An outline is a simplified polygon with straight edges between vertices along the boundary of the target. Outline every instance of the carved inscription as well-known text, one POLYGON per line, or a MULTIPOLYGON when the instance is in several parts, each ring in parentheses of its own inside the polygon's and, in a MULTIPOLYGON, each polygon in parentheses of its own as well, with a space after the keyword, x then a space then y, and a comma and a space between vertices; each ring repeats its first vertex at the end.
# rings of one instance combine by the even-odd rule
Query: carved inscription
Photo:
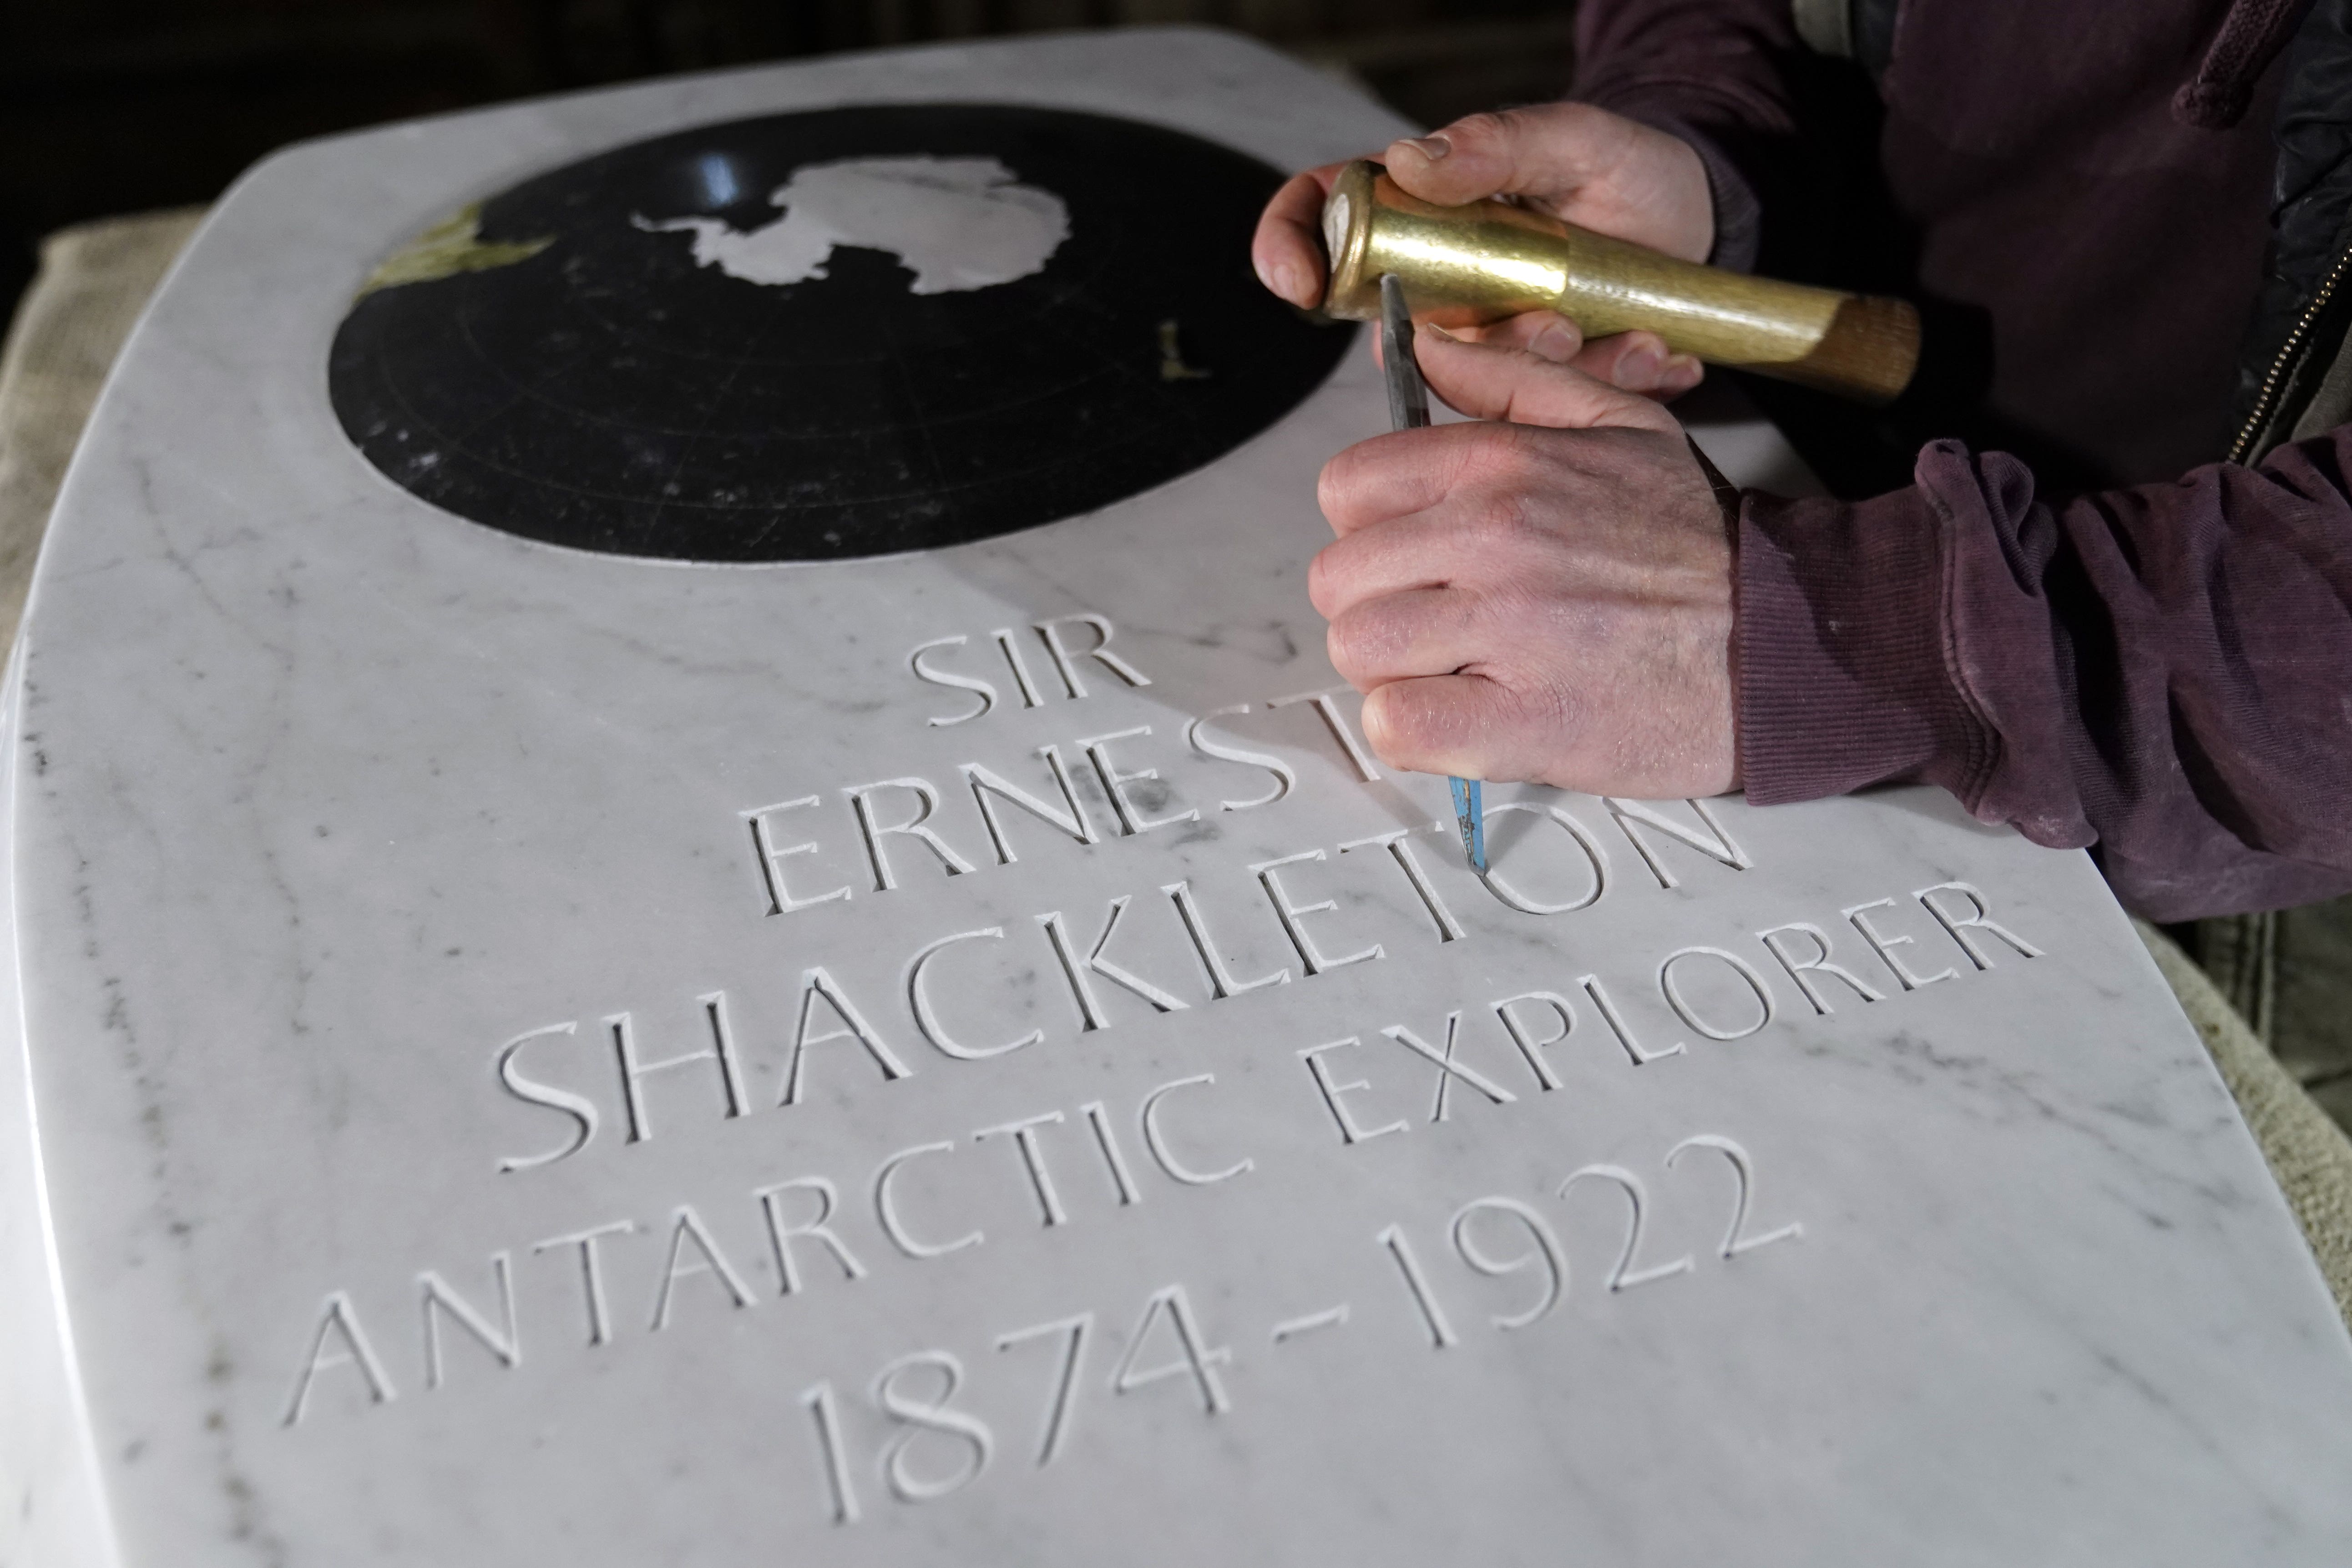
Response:
MULTIPOLYGON (((482 1178, 546 1194, 615 1190, 563 1177, 615 1160, 656 1170, 647 1145, 730 1138, 751 1158, 787 1162, 723 1189, 560 1216, 467 1258, 419 1259, 404 1300, 319 1280, 288 1340, 283 1426, 341 1418, 515 1372, 526 1357, 598 1355, 874 1300, 918 1277, 944 1301, 1009 1247, 1066 1248, 1182 1206, 1251 1203, 1288 1159, 1372 1172, 1437 1139, 1454 1147, 1485 1118, 1556 1115, 1606 1076, 1657 1090, 1804 1029, 1818 1036, 1992 983, 2045 952, 1978 886, 1852 887, 1755 930, 1708 928, 1600 961, 1575 940, 1629 900, 1702 909, 1706 891, 1751 878, 1757 862, 1709 804, 1509 798, 1489 805, 1493 864, 1478 875, 1450 853, 1452 824, 1413 822, 1326 842, 1274 839, 1175 879, 1134 847, 1198 841, 1223 815, 1268 808, 1298 790, 1302 765, 1247 741, 1251 715, 1283 711, 1330 773, 1393 794, 1362 742, 1345 688, 1290 693, 1149 721, 1106 700, 1153 685, 1110 619, 1090 612, 930 638, 905 654, 925 728, 974 742, 951 766, 896 763, 719 820, 748 868, 743 919, 778 942, 776 963, 720 988, 596 999, 570 1019, 509 1018, 484 1031, 479 1085, 499 1115, 482 1178), (1247 1031, 1251 1002, 1307 985, 1329 999, 1321 1027, 1268 1036, 1254 1058, 1006 1102, 963 1119, 893 1087, 924 1074, 983 1075, 999 1086, 1115 1028, 1154 1063, 1149 1032, 1206 1011, 1247 1031), (1107 874, 1034 902, 927 924, 922 890, 971 876, 1018 879, 1092 857, 1107 874), (831 1105, 880 1095, 932 1111, 857 1155, 793 1158, 831 1105), (828 908, 912 891, 895 970, 822 946, 828 908), (1483 985, 1480 944, 1510 941, 1548 957, 1483 985), (1045 745, 1003 716, 1093 702, 1045 745), (1436 956, 1451 963, 1445 985, 1350 985, 1436 956)), ((1374 1226, 1347 1278, 1249 1281, 1145 1278, 1053 1315, 830 1371, 804 1390, 807 1516, 844 1526, 1054 1468, 1089 1422, 1238 1418, 1252 1406, 1254 1365, 1351 1343, 1462 1352, 1496 1334, 1526 1334, 1719 1270, 1768 1275, 1819 1211, 1808 1193, 1760 1192, 1748 1144, 1709 1130, 1638 1159, 1614 1149, 1561 1160, 1538 1182, 1374 1226)))
MULTIPOLYGON (((1539 1206, 1516 1195, 1496 1194, 1475 1198, 1454 1211, 1445 1232, 1454 1256, 1472 1272, 1492 1279, 1526 1274, 1533 1285, 1525 1306, 1490 1315, 1492 1327, 1506 1331, 1528 1328, 1550 1313, 1570 1292, 1570 1257, 1552 1221, 1539 1206), (1501 1250, 1506 1239, 1517 1245, 1507 1254, 1501 1250)), ((1612 1294, 1691 1274, 1697 1265, 1691 1255, 1643 1263, 1645 1215, 1651 1212, 1647 1189, 1638 1173, 1614 1163, 1594 1163, 1579 1168, 1559 1183, 1552 1194, 1563 1207, 1586 1184, 1622 1194, 1628 1217, 1622 1247, 1610 1260, 1601 1288, 1612 1294)), ((1699 1133, 1681 1141, 1664 1155, 1661 1164, 1671 1171, 1679 1156, 1692 1150, 1712 1151, 1727 1161, 1737 1179, 1719 1259, 1727 1262, 1772 1243, 1798 1239, 1803 1233, 1801 1223, 1790 1222, 1759 1235, 1748 1235, 1755 1163, 1742 1144, 1718 1133, 1699 1133)), ((1391 1224, 1372 1238, 1395 1261, 1415 1319, 1427 1330, 1432 1347, 1443 1350, 1460 1342, 1434 1286, 1420 1266, 1403 1227, 1391 1224)))
MULTIPOLYGON (((1244 1367, 1227 1325, 1207 1322, 1182 1282, 1150 1289, 1104 1352, 1110 1369, 1090 1380, 1102 1319, 1094 1308, 1003 1331, 991 1338, 997 1365, 986 1391, 955 1350, 931 1347, 889 1360, 867 1381, 867 1413, 849 1413, 831 1379, 811 1385, 800 1397, 811 1421, 805 1508, 839 1526, 868 1518, 870 1494, 901 1506, 934 1503, 984 1479, 1003 1447, 985 1409, 1008 1410, 1025 1384, 1034 1437, 1016 1466, 1035 1473, 1052 1467, 1081 1421, 1116 1420, 1124 1396, 1158 1394, 1164 1408, 1190 1408, 1212 1422, 1239 1407, 1233 1377, 1244 1367)), ((1570 1247, 1539 1200, 1493 1193, 1459 1204, 1443 1226, 1440 1255, 1478 1279, 1517 1281, 1517 1298, 1486 1316, 1490 1329, 1506 1334, 1533 1329, 1552 1316, 1575 1288, 1570 1247)), ((1466 1343, 1444 1297, 1452 1287, 1429 1267, 1404 1226, 1390 1224, 1371 1237, 1388 1266, 1353 1282, 1374 1296, 1382 1272, 1407 1311, 1379 1315, 1386 1328, 1444 1352, 1466 1343)), ((1564 1210, 1588 1180, 1624 1194, 1631 1215, 1621 1250, 1601 1259, 1601 1289, 1612 1294, 1696 1273, 1701 1264, 1691 1255, 1641 1265, 1648 1191, 1637 1173, 1611 1163, 1577 1168, 1554 1184, 1552 1210, 1564 1210)), ((1727 1264, 1763 1247, 1801 1237, 1800 1222, 1749 1234, 1755 1162, 1742 1143, 1719 1133, 1695 1133, 1666 1152, 1661 1164, 1670 1172, 1685 1153, 1715 1152, 1734 1174, 1723 1245, 1710 1263, 1727 1264)), ((1263 1341, 1268 1356, 1307 1336, 1349 1326, 1356 1314, 1353 1301, 1274 1321, 1263 1341)), ((1705 1204, 1707 1194, 1694 1186, 1680 1201, 1705 1204)))
MULTIPOLYGON (((1235 1142, 1214 1073, 1171 1077, 1131 1101, 1053 1105, 889 1151, 865 1171, 807 1172, 749 1187, 734 1204, 690 1203, 582 1226, 493 1253, 472 1273, 418 1271, 414 1371, 403 1372, 350 1291, 331 1289, 310 1322, 280 1419, 300 1425, 330 1385, 363 1408, 394 1404, 403 1390, 513 1369, 549 1333, 594 1352, 631 1334, 664 1334, 688 1314, 735 1313, 816 1289, 860 1289, 871 1249, 936 1268, 986 1247, 992 1227, 1026 1225, 1059 1232, 1141 1211, 1152 1192, 1218 1192, 1257 1169, 1257 1152, 1235 1142), (568 1274, 572 1330, 562 1329, 568 1274)), ((1740 942, 1683 945, 1655 960, 1402 1017, 1361 1017, 1347 1034, 1296 1044, 1297 1112, 1340 1149, 1357 1151, 1466 1112, 1514 1115, 1595 1071, 1653 1071, 1847 1008, 1900 1007, 1908 994, 2040 958, 2045 950, 2000 918, 1982 889, 1950 881, 1763 928, 1740 942)), ((917 1071, 896 1040, 922 1041, 949 1063, 985 1063, 1042 1043, 1046 1031, 989 1037, 944 1015, 971 1006, 968 984, 939 993, 937 966, 1013 940, 995 927, 951 933, 919 946, 905 972, 903 1016, 873 1010, 821 965, 801 971, 786 1034, 761 1054, 746 1047, 722 991, 700 994, 680 1017, 625 1011, 523 1030, 495 1047, 488 1077, 500 1093, 544 1122, 548 1137, 493 1159, 499 1175, 524 1180, 601 1145, 626 1152, 700 1116, 712 1124, 786 1112, 811 1100, 815 1081, 880 1090, 917 1071), (601 1097, 550 1082, 541 1057, 603 1053, 612 1088, 601 1097), (688 1037, 656 1043, 681 1021, 688 1037)), ((1280 884, 1263 907, 1301 965, 1237 979, 1188 882, 1149 902, 1115 898, 1086 941, 1058 910, 1033 923, 1066 984, 1073 1032, 1112 1026, 1105 994, 1127 995, 1150 1016, 1215 1004, 1385 954, 1325 950, 1301 923, 1338 912, 1280 884), (1181 930, 1200 963, 1192 975, 1150 975, 1121 962, 1112 940, 1147 906, 1181 930)), ((948 1495, 987 1469, 986 1444, 950 1419, 966 1363, 910 1362, 875 1385, 900 1431, 882 1491, 899 1501, 948 1495)), ((1526 1277, 1528 1300, 1495 1321, 1523 1328, 1550 1310, 1570 1286, 1555 1219, 1534 1197, 1500 1194, 1464 1207, 1440 1241, 1475 1277, 1526 1277)), ((1696 1256, 1654 1257, 1646 1247, 1652 1177, 1605 1161, 1570 1169, 1549 1195, 1555 1204, 1622 1215, 1621 1250, 1596 1265, 1610 1293, 1660 1284, 1699 1267, 1696 1256)), ((1720 1260, 1800 1236, 1799 1226, 1755 1219, 1755 1163, 1738 1142, 1702 1132, 1664 1152, 1662 1169, 1712 1166, 1726 1191, 1720 1260)), ((1118 1373, 1128 1391, 1182 1373, 1213 1414, 1230 1404, 1222 1358, 1202 1348, 1188 1297, 1161 1293, 1150 1310, 1162 1336, 1201 1351, 1198 1365, 1129 1350, 1118 1373)), ((1439 1348, 1459 1342, 1456 1320, 1412 1235, 1391 1226, 1375 1237, 1420 1332, 1439 1348)), ((1361 866, 1412 886, 1431 948, 1460 940, 1383 835, 1361 866)), ((1286 1344, 1350 1322, 1346 1301, 1276 1321, 1268 1343, 1286 1344)), ((824 1384, 804 1401, 822 1448, 842 1431, 842 1400, 824 1384)), ((1249 868, 1257 877, 1345 865, 1311 851, 1249 868)), ((1039 1449, 1050 1458, 1071 1415, 1066 1402, 1039 1449)), ((1717 833, 1708 857, 1729 868, 1736 847, 1717 833)), ((1057 1319, 1077 1357, 1087 1331, 1057 1319)), ((833 1502, 845 1521, 861 1506, 845 1490, 833 1502)))
MULTIPOLYGON (((1236 743, 1215 727, 1255 710, 1306 709, 1353 776, 1367 784, 1382 779, 1343 702, 1350 689, 1337 687, 1234 704, 1171 724, 1157 722, 1070 735, 1019 757, 992 751, 959 763, 950 773, 843 784, 830 793, 803 794, 740 811, 759 905, 768 916, 790 915, 866 893, 872 897, 1021 861, 1022 832, 1046 845, 1058 835, 1087 849, 1202 820, 1204 816, 1255 810, 1287 797, 1298 784, 1297 770, 1279 755, 1236 743), (863 878, 815 890, 824 877, 808 869, 854 847, 865 862, 863 878), (1253 773, 1265 782, 1255 795, 1231 793, 1253 773)), ((1088 612, 1033 623, 1027 642, 1013 627, 932 638, 908 651, 905 668, 919 683, 961 694, 961 706, 929 715, 927 729, 960 727, 1006 708, 1032 709, 1153 684, 1117 647, 1118 629, 1107 616, 1088 612), (1024 651, 1032 640, 1054 679, 1042 689, 1024 651)), ((1451 939, 1460 934, 1402 833, 1340 845, 1339 848, 1386 847, 1451 939)), ((1620 817, 1746 865, 1708 817, 1699 832, 1639 807, 1628 807, 1620 817)), ((1653 851, 1636 838, 1635 849, 1655 866, 1653 851)), ((1597 857, 1580 824, 1569 826, 1597 857)))
MULTIPOLYGON (((1076 1037, 1474 940, 1456 906, 1465 895, 1539 921, 1589 909, 1612 883, 1603 843, 1564 806, 1535 807, 1520 858, 1532 868, 1504 875, 1507 854, 1482 878, 1444 857, 1453 826, 1434 822, 1229 867, 1220 882, 1146 883, 1094 909, 1046 909, 1022 921, 944 932, 911 945, 897 994, 856 994, 825 966, 803 970, 792 1030, 781 1041, 746 1039, 723 990, 696 995, 684 1039, 673 1010, 634 1009, 528 1028, 498 1047, 492 1070, 502 1091, 532 1110, 547 1131, 497 1155, 499 1171, 517 1175, 576 1157, 609 1136, 637 1145, 680 1117, 739 1118, 805 1103, 819 1084, 891 1084, 919 1073, 921 1046, 955 1063, 982 1061, 1076 1037), (992 993, 1041 970, 1056 978, 1067 1021, 1008 1027, 992 993), (1383 890, 1422 912, 1404 946, 1363 933, 1343 900, 1383 890), (581 1091, 572 1063, 591 1036, 605 1042, 617 1091, 610 1100, 581 1091), (1191 973, 1133 956, 1172 937, 1193 958, 1191 973), (1255 973, 1237 968, 1234 952, 1272 950, 1285 960, 1255 973), (782 1081, 762 1089, 751 1058, 772 1059, 782 1047, 782 1081)), ((1781 973, 1815 1014, 1830 1011, 1822 980, 1840 978, 1859 1000, 1878 1000, 1924 981, 1900 963, 1916 937, 1881 912, 1875 946, 1849 918, 1838 928, 1882 976, 1874 985, 1832 952, 1822 922, 1801 922, 1759 933, 1752 955, 1713 945, 1672 953, 1640 984, 1665 1003, 1664 1014, 1641 1022, 1618 999, 1633 977, 1564 976, 1558 989, 1512 999, 1503 1025, 1545 1089, 1530 1007, 1545 1007, 1563 1031, 1585 1010, 1637 1065, 1680 1054, 1686 1043, 1659 1037, 1679 1028, 1719 1042, 1745 1037, 1776 1020, 1783 1005, 1765 969, 1781 973), (1720 994, 1725 974, 1746 985, 1745 1001, 1720 994)), ((965 876, 977 865, 941 835, 936 790, 919 777, 860 784, 849 792, 871 887, 888 891, 926 861, 943 876, 965 876)), ((1058 782, 1041 795, 978 765, 967 768, 979 821, 1002 864, 1017 863, 1021 831, 1096 843, 1096 826, 1051 746, 1040 775, 1058 782)), ((1606 801, 1607 819, 1647 863, 1665 868, 1664 846, 1736 875, 1753 863, 1701 802, 1677 809, 1606 801)), ((1973 966, 1979 952, 2023 952, 1968 888, 1951 883, 1914 926, 1942 933, 1973 966)), ((803 909, 850 896, 850 889, 808 896, 785 881, 783 863, 810 846, 784 843, 779 825, 818 796, 772 806, 753 821, 770 909, 803 909)), ((1080 753, 1105 758, 1100 786, 1108 793, 1143 777, 1094 739, 1080 753)), ((1456 1072, 1454 1086, 1487 1093, 1491 1071, 1456 1072)), ((1846 912, 1860 919, 1895 906, 1883 898, 1846 912)), ((1118 819, 1142 831, 1161 822, 1130 814, 1118 819)), ((1441 1112, 1454 1088, 1433 1089, 1441 1112)))
POLYGON ((907 668, 916 680, 967 695, 962 707, 928 718, 927 724, 935 728, 962 724, 994 712, 1001 700, 999 681, 1008 679, 1021 708, 1040 708, 1045 700, 1031 670, 1028 649, 1038 644, 1066 700, 1088 697, 1087 681, 1089 666, 1098 680, 1105 673, 1130 689, 1150 686, 1151 679, 1112 647, 1118 633, 1108 618, 1097 613, 1082 613, 1032 623, 1027 628, 997 627, 984 636, 996 659, 980 654, 970 633, 938 637, 917 646, 908 654, 907 668))
MULTIPOLYGON (((1405 1019, 1293 1047, 1327 1130, 1345 1147, 1360 1145, 1448 1119, 1458 1093, 1499 1109, 1564 1087, 1562 1059, 1590 1016, 1631 1067, 1642 1068, 1694 1052, 1687 1039, 1654 1045, 1597 973, 1575 981, 1576 999, 1564 989, 1531 991, 1455 1008, 1444 1016, 1442 1032, 1405 1019), (1390 1041, 1422 1068, 1417 1106, 1413 1070, 1393 1052, 1380 1056, 1367 1046, 1390 1041)), ((1679 947, 1650 971, 1651 1016, 1673 1019, 1716 1047, 1736 1045, 1790 1024, 1786 984, 1809 1004, 1805 1016, 1830 1012, 1817 977, 1831 971, 1828 942, 1815 926, 1799 922, 1757 932, 1755 954, 1779 963, 1783 980, 1776 985, 1763 963, 1729 946, 1679 947), (1791 932, 1809 933, 1812 944, 1791 952, 1780 943, 1791 932)), ((1990 925, 1990 907, 1979 890, 1944 883, 1909 896, 1914 913, 1934 908, 1934 899, 1961 893, 1960 914, 1990 925)), ((1854 970, 1835 969, 1859 1001, 1883 1003, 1904 993, 1873 985, 1854 970)), ((1638 1180, 1612 1171, 1633 1206, 1637 1228, 1643 1197, 1638 1180)), ((1999 937, 2018 957, 2041 956, 2041 950, 2011 932, 1999 937)), ((1881 955, 1882 973, 1895 974, 1893 961, 1881 955)), ((1891 898, 1866 907, 1895 906, 1891 898)))

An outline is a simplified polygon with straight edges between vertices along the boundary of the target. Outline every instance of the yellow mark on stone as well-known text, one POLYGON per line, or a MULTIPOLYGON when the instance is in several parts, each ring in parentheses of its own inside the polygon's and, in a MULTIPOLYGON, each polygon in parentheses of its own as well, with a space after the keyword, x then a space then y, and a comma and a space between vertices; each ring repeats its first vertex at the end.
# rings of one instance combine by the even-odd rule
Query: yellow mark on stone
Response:
POLYGON ((1186 363, 1181 353, 1179 321, 1171 319, 1160 323, 1158 331, 1160 353, 1160 373, 1163 381, 1205 378, 1212 374, 1210 371, 1194 367, 1186 363))
POLYGON ((423 232, 388 258, 372 273, 354 297, 354 302, 377 290, 412 283, 442 279, 462 273, 486 270, 511 265, 530 258, 554 243, 554 235, 516 242, 485 242, 479 236, 480 205, 470 204, 423 232))

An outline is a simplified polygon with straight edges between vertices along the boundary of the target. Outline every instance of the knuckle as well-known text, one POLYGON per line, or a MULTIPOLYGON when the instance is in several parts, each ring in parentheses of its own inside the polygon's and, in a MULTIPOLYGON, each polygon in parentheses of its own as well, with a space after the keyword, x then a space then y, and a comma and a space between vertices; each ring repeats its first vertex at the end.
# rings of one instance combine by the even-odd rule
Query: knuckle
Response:
POLYGON ((1366 698, 1363 727, 1378 755, 1393 765, 1415 771, 1453 771, 1484 762, 1497 750, 1492 694, 1486 683, 1474 679, 1452 679, 1401 680, 1380 686, 1366 698))
POLYGON ((1503 111, 1521 137, 1554 153, 1591 151, 1618 139, 1620 118, 1593 105, 1578 102, 1560 102, 1503 111))
POLYGON ((1572 101, 1517 105, 1497 111, 1497 118, 1512 133, 1529 141, 1556 143, 1563 138, 1591 127, 1597 118, 1606 116, 1591 105, 1572 101))
POLYGON ((1479 487, 1507 485, 1525 478, 1528 454, 1515 432, 1521 428, 1503 422, 1489 422, 1473 426, 1456 426, 1474 432, 1459 441, 1454 479, 1456 487, 1479 487))
POLYGON ((1424 718, 1426 703, 1417 700, 1412 689, 1419 682, 1393 682, 1377 688, 1366 695, 1360 720, 1366 739, 1381 760, 1409 771, 1428 749, 1424 718))
POLYGON ((1327 635, 1327 652, 1336 670, 1353 684, 1363 685, 1362 678, 1380 667, 1386 644, 1391 640, 1375 611, 1368 614, 1369 606, 1356 606, 1331 620, 1327 635))
POLYGON ((1327 630, 1327 655, 1335 669, 1353 685, 1360 667, 1355 636, 1345 616, 1333 618, 1327 630))
POLYGON ((1350 510, 1355 498, 1360 492, 1364 480, 1367 461, 1362 443, 1339 452, 1326 463, 1318 476, 1317 490, 1318 505, 1329 520, 1338 524, 1350 510))
POLYGON ((1365 666, 1392 662, 1412 639, 1412 616, 1399 596, 1390 594, 1350 607, 1332 623, 1334 633, 1348 657, 1365 666))
POLYGON ((1458 119, 1445 130, 1448 138, 1458 144, 1465 142, 1482 148, 1507 139, 1510 127, 1511 111, 1479 111, 1458 119))
POLYGON ((1526 483, 1537 483, 1553 465, 1553 458, 1559 446, 1562 433, 1549 426, 1523 424, 1505 424, 1500 426, 1501 435, 1509 453, 1513 477, 1526 483))
POLYGON ((1549 494, 1559 488, 1563 478, 1550 454, 1514 440, 1483 458, 1476 473, 1461 487, 1476 510, 1521 531, 1545 514, 1549 494))
POLYGON ((1326 547, 1310 559, 1307 578, 1307 587, 1309 600, 1317 611, 1328 619, 1332 618, 1332 606, 1340 602, 1345 591, 1347 575, 1344 566, 1334 560, 1337 544, 1326 547))

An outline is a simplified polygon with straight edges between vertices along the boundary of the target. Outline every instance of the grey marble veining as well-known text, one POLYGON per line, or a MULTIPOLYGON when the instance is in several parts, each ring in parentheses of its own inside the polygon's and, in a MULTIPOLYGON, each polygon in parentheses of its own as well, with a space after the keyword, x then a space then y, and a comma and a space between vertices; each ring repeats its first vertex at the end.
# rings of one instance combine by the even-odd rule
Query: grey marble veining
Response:
MULTIPOLYGON (((2221 1083, 2084 856, 2042 851, 1921 790, 1770 810, 1495 790, 1493 889, 1450 852, 1444 782, 1360 766, 1336 679, 1303 588, 1321 461, 1385 426, 1380 385, 1360 354, 1282 424, 1211 467, 1092 515, 936 553, 812 565, 697 568, 559 551, 425 507, 351 449, 324 397, 326 348, 355 287, 408 235, 537 169, 677 126, 803 105, 929 100, 1064 104, 1178 126, 1296 167, 1383 142, 1391 117, 1281 58, 1217 35, 1155 31, 939 49, 687 79, 408 125, 279 154, 225 200, 135 335, 68 479, 13 670, 7 846, 21 1022, 0 1065, 0 1331, 43 1349, 0 1370, 0 1559, 28 1563, 2340 1563, 2352 1538, 2352 1357, 2317 1274, 2221 1083), (1098 616, 1131 675, 1077 652, 1066 681, 1036 625, 1098 616), (719 1026, 733 1055, 645 1073, 632 1117, 615 1034, 642 1067, 709 1047, 719 1026), (981 816, 972 765, 1042 804, 981 816), (1073 837, 1043 747, 1053 747, 1096 843, 1073 837), (911 832, 918 778, 957 876, 911 832), (919 647, 994 697, 918 679, 919 647), (1034 707, 992 639, 1022 648, 1034 707)), ((1794 471, 1766 427, 1717 423, 1701 433, 1737 476, 1794 471)))

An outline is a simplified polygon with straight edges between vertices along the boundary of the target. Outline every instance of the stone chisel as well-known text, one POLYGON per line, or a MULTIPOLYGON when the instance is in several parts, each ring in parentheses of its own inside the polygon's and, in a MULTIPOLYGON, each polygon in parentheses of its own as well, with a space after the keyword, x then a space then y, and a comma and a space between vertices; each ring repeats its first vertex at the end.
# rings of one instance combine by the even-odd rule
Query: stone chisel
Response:
MULTIPOLYGON (((1380 279, 1382 361, 1392 426, 1396 430, 1421 428, 1430 424, 1426 385, 1419 371, 1413 349, 1413 325, 1399 279, 1391 272, 1380 279)), ((1450 776, 1449 784, 1464 851, 1471 868, 1482 874, 1487 869, 1480 781, 1450 776)))

